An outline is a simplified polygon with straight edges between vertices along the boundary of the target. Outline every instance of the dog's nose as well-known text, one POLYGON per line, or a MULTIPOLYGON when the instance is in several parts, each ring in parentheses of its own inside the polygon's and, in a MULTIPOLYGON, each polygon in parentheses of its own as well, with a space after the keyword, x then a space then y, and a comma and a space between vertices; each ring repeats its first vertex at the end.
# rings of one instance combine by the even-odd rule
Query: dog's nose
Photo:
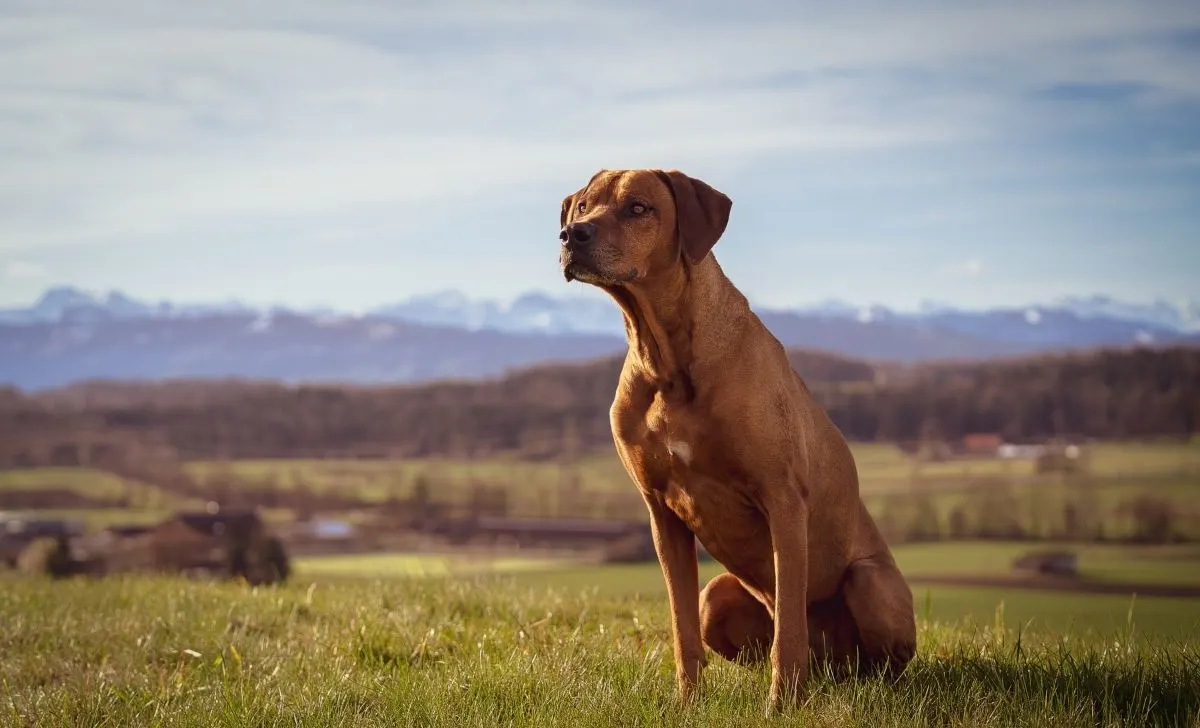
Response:
POLYGON ((593 223, 585 222, 578 222, 565 226, 560 233, 560 239, 564 244, 585 245, 591 242, 595 236, 596 227, 593 223))

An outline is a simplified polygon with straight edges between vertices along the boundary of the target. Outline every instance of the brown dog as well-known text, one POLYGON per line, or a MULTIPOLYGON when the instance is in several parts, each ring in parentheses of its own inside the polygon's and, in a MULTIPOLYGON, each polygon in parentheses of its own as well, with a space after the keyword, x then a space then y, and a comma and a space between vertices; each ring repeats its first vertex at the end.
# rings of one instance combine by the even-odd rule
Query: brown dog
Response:
POLYGON ((709 252, 727 226, 732 200, 703 182, 673 170, 602 171, 561 203, 561 263, 565 277, 601 287, 615 299, 624 315, 629 348, 610 415, 617 452, 648 506, 655 545, 668 588, 678 684, 682 698, 691 699, 706 661, 704 644, 727 659, 748 662, 770 657, 772 671, 768 713, 801 696, 809 670, 809 650, 836 668, 886 668, 895 676, 917 651, 912 594, 860 497, 855 464, 845 439, 791 367, 780 342, 767 330, 709 252), (728 570, 699 590, 695 538, 728 570))

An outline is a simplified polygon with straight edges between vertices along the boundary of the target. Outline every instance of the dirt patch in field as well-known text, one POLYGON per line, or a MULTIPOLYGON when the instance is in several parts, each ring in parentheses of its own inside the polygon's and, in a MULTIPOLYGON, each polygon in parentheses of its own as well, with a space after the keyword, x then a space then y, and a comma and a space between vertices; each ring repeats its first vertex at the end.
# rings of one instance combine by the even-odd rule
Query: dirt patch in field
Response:
POLYGON ((906 578, 909 582, 915 584, 994 588, 1012 588, 1080 593, 1175 597, 1200 598, 1200 585, 1140 584, 1135 583, 1107 582, 1057 577, 1017 576, 913 575, 906 578))

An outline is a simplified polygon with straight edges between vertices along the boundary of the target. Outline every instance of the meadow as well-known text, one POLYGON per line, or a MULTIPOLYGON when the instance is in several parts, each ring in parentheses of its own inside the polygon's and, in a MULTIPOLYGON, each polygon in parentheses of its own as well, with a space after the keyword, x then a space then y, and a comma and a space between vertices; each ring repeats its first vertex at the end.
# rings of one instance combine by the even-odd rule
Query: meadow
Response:
POLYGON ((954 590, 936 590, 920 602, 920 654, 897 685, 870 678, 838 684, 816 672, 803 707, 773 720, 762 715, 769 674, 765 668, 743 669, 711 656, 699 702, 685 708, 675 698, 667 607, 655 566, 577 568, 572 577, 545 567, 504 574, 375 578, 307 576, 305 565, 287 586, 266 588, 148 576, 54 582, 40 578, 0 575, 0 725, 277 726, 805 725, 810 726, 1200 726, 1200 652, 1195 603, 1089 597, 1023 597, 1016 593, 957 595, 954 590), (978 619, 956 615, 965 607, 981 610, 978 619), (1047 620, 1024 624, 1023 610, 1047 620))
MULTIPOLYGON (((903 544, 893 548, 897 561, 911 584, 919 610, 928 617, 957 624, 995 624, 998 619, 1008 628, 1045 633, 1085 630, 1108 632, 1128 627, 1131 611, 1139 631, 1162 637, 1192 637, 1200 645, 1200 599, 1193 597, 1164 597, 1137 595, 1139 590, 1153 585, 1200 587, 1200 545, 1120 546, 1085 544, 1069 545, 1079 556, 1080 588, 1070 591, 1052 592, 1025 585, 1005 584, 1013 559, 1031 549, 1028 543, 992 543, 903 544), (1121 584, 1129 588, 1126 594, 1097 594, 1086 589, 1093 582, 1121 584), (993 577, 997 582, 992 586, 954 585, 954 577, 993 577)), ((341 583, 344 579, 455 578, 501 577, 519 587, 573 590, 603 598, 666 598, 662 575, 657 563, 609 565, 583 564, 569 557, 471 554, 453 553, 427 554, 380 554, 313 556, 296 560, 296 579, 310 583, 341 583)), ((699 564, 702 581, 718 574, 723 568, 711 561, 699 564)))
MULTIPOLYGON (((1038 544, 995 540, 897 544, 894 551, 914 590, 921 632, 920 656, 897 686, 870 679, 838 684, 818 674, 801 711, 770 721, 761 716, 768 671, 735 667, 712 656, 700 702, 684 708, 675 699, 667 604, 658 564, 600 565, 554 554, 457 552, 348 554, 298 557, 288 584, 274 588, 150 576, 62 581, 0 573, 0 725, 230 725, 675 725, 1200 726, 1200 599, 1138 594, 1153 585, 1200 586, 1200 546, 1073 543, 1081 582, 1123 584, 1124 594, 1040 590, 1009 583, 1012 561, 1038 544), (953 584, 957 577, 997 579, 988 586, 953 584)), ((1110 505, 1146 492, 1169 498, 1186 512, 1200 487, 1200 448, 1193 444, 1103 444, 1092 448, 1088 475, 1081 481, 1036 474, 1029 463, 989 460, 918 463, 887 445, 856 446, 865 497, 875 510, 916 494, 928 495, 942 512, 988 483, 1039 496, 1043 505, 1068 486, 1110 505)), ((583 493, 635 495, 615 459, 600 452, 570 464, 512 461, 253 461, 186 465, 200 482, 236 481, 257 487, 350 490, 372 502, 406 496, 424 479, 441 499, 463 498, 472 484, 508 485, 516 512, 545 507, 571 478, 583 493)), ((64 511, 95 524, 151 518, 199 502, 84 467, 0 472, 0 489, 58 488, 104 498, 107 507, 64 511)), ((710 578, 720 567, 704 561, 700 575, 710 578)))

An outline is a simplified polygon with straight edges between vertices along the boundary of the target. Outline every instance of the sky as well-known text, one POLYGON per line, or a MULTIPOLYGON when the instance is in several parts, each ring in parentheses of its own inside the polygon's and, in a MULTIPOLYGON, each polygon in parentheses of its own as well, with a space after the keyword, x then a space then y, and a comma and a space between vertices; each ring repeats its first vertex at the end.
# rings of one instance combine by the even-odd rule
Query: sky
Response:
POLYGON ((0 0, 0 308, 28 304, 50 285, 69 285, 186 302, 226 300, 358 310, 445 288, 502 300, 532 289, 562 296, 586 293, 558 272, 559 203, 600 168, 677 167, 732 197, 732 220, 714 252, 731 279, 758 304, 792 307, 830 299, 911 309, 930 301, 970 308, 1046 302, 1063 296, 1103 294, 1131 301, 1196 297, 1200 278, 1200 2, 1163 0, 1060 2, 674 2, 282 0, 184 2, 180 0, 0 0))

